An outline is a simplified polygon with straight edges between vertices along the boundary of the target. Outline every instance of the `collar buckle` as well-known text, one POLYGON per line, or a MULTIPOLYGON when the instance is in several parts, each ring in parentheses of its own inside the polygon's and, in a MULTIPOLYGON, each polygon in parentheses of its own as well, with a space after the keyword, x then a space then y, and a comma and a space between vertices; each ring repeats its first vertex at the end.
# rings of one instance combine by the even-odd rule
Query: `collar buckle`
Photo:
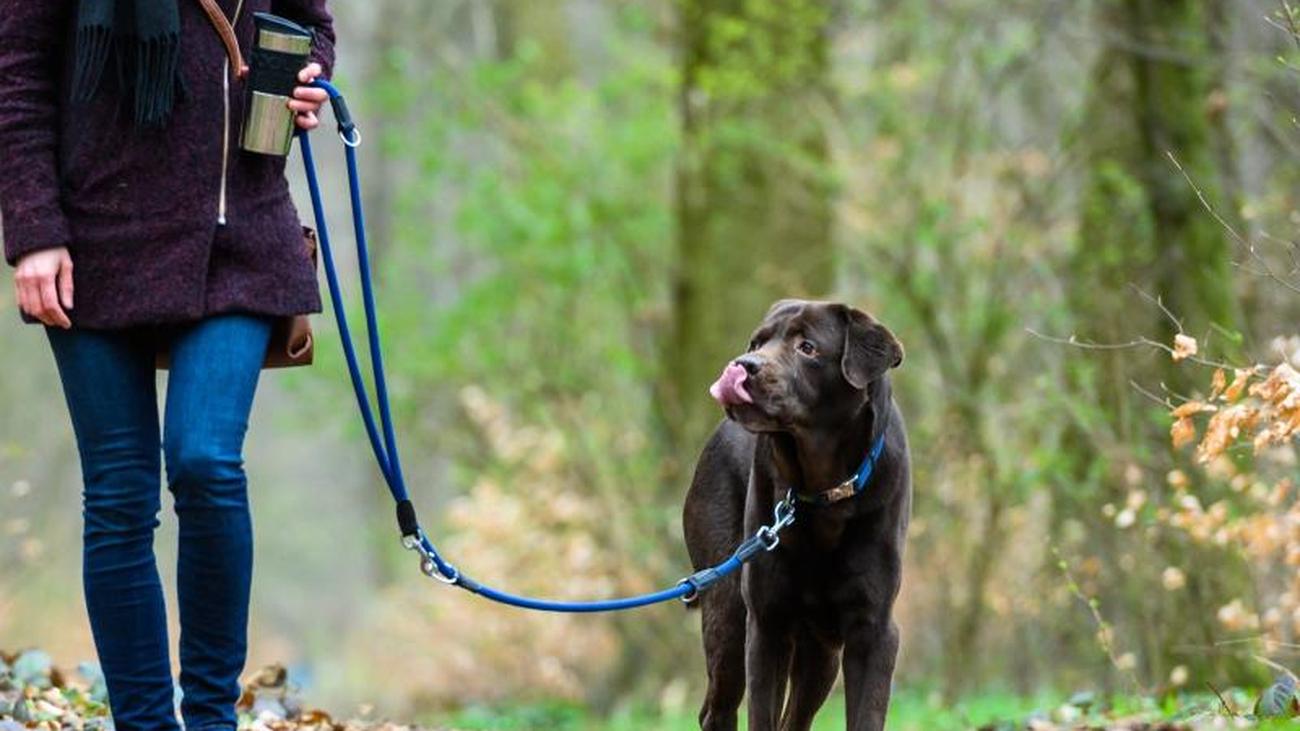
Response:
POLYGON ((791 489, 790 494, 793 500, 823 507, 851 498, 865 491, 884 447, 885 433, 883 429, 857 472, 838 485, 822 492, 811 494, 804 493, 791 489))

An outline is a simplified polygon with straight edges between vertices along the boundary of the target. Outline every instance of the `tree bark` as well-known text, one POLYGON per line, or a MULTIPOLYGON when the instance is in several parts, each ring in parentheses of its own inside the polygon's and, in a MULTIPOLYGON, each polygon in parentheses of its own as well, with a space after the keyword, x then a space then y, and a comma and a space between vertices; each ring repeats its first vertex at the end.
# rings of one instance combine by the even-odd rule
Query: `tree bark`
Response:
MULTIPOLYGON (((1081 136, 1087 167, 1081 203, 1079 243, 1070 271, 1072 305, 1079 335, 1103 342, 1126 342, 1143 335, 1169 344, 1179 325, 1154 304, 1143 301, 1129 284, 1159 300, 1203 346, 1206 333, 1234 333, 1240 319, 1232 272, 1233 246, 1228 234, 1198 199, 1198 187, 1209 205, 1227 218, 1235 208, 1223 192, 1232 148, 1229 140, 1215 139, 1228 129, 1217 120, 1214 90, 1223 48, 1213 42, 1210 10, 1202 0, 1112 0, 1102 6, 1102 33, 1112 44, 1097 58, 1081 136)), ((1173 455, 1134 456, 1132 445, 1168 443, 1168 434, 1151 421, 1147 404, 1136 402, 1129 381, 1134 378, 1133 354, 1124 350, 1079 354, 1071 385, 1081 403, 1097 404, 1077 427, 1074 484, 1056 494, 1056 512, 1084 521, 1090 534, 1104 537, 1092 543, 1108 579, 1100 600, 1105 607, 1148 592, 1171 555, 1153 556, 1126 571, 1123 559, 1142 538, 1120 534, 1096 509, 1103 502, 1122 506, 1130 488, 1123 476, 1126 463, 1139 460, 1160 475, 1173 464, 1173 455)), ((1198 614, 1213 614, 1212 606, 1177 608, 1155 624, 1168 630, 1148 647, 1176 646, 1198 614)), ((1187 392, 1187 371, 1163 356, 1157 362, 1159 380, 1176 392, 1187 392)), ((1136 648, 1143 627, 1131 625, 1120 642, 1136 648)), ((1145 658, 1149 670, 1166 673, 1172 658, 1145 658)), ((1216 347, 1234 352, 1231 339, 1215 336, 1216 347)), ((1160 493, 1159 481, 1141 487, 1160 493)))
POLYGON ((829 3, 818 0, 680 0, 683 80, 679 98, 684 140, 677 176, 677 203, 679 266, 674 284, 674 313, 664 355, 667 363, 663 415, 671 441, 684 462, 694 455, 720 414, 705 392, 716 371, 742 351, 752 329, 772 302, 780 297, 825 295, 833 285, 831 184, 827 172, 828 144, 820 118, 829 101, 826 25, 830 12, 829 3))

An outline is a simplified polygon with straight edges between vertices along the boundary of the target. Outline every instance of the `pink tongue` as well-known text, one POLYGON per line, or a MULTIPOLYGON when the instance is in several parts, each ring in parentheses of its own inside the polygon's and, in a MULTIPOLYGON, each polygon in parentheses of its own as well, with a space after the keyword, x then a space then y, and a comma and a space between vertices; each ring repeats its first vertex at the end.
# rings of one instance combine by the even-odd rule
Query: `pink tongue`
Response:
POLYGON ((743 403, 752 403, 752 398, 744 386, 748 374, 745 368, 732 362, 727 366, 718 379, 710 388, 710 394, 724 407, 737 405, 743 403))

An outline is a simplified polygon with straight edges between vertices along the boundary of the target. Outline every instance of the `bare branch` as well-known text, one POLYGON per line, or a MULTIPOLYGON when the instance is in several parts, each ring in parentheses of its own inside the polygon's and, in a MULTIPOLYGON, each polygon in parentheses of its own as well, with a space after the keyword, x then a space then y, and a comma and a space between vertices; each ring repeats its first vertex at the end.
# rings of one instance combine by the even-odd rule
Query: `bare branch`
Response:
POLYGON ((1052 545, 1051 550, 1058 561, 1058 567, 1066 580, 1067 588, 1089 611, 1098 629, 1098 640, 1104 652, 1114 668, 1122 675, 1128 679, 1134 689, 1141 695, 1144 690, 1134 671, 1120 662, 1118 654, 1113 642, 1113 630, 1100 611, 1099 603, 1094 599, 1087 596, 1071 571, 1067 562, 1056 545, 1052 545))
POLYGON ((1288 668, 1261 655, 1256 654, 1252 654, 1252 658, 1261 663, 1275 670, 1288 676, 1294 681, 1300 682, 1295 673, 1288 668))
MULTIPOLYGON (((1081 340, 1073 334, 1067 338, 1056 337, 1043 334, 1030 328, 1026 328, 1026 332, 1036 337, 1049 342, 1070 346, 1086 350, 1112 351, 1132 349, 1145 347, 1162 350, 1173 356, 1175 352, 1174 348, 1170 346, 1143 336, 1126 342, 1114 343, 1103 343, 1081 340)), ((1236 370, 1242 367, 1227 363, 1211 360, 1190 354, 1183 359, 1202 365, 1211 367, 1236 370)))
POLYGON ((1297 26, 1295 13, 1291 7, 1289 0, 1279 0, 1287 23, 1287 30, 1296 44, 1299 51, 1300 49, 1300 27, 1297 26))
POLYGON ((1222 705, 1225 712, 1231 717, 1235 717, 1239 715, 1233 707, 1228 702, 1217 687, 1216 688, 1209 680, 1205 681, 1207 686, 1216 696, 1222 705))
POLYGON ((1209 202, 1201 189, 1191 178, 1172 152, 1166 152, 1167 156, 1192 189, 1206 211, 1214 218, 1263 270, 1265 275, 1277 283, 1296 293, 1300 294, 1300 287, 1274 272, 1271 266, 1259 253, 1253 243, 1249 242, 1228 223, 1209 202))
POLYGON ((1171 410, 1176 407, 1167 397, 1163 398, 1140 385, 1137 381, 1130 379, 1129 382, 1130 386, 1141 395, 1163 407, 1171 410))
POLYGON ((1182 323, 1163 303, 1162 299, 1158 296, 1154 296, 1144 291, 1135 284, 1130 281, 1129 285, 1138 295, 1157 306, 1174 325, 1178 333, 1184 333, 1184 329, 1182 323))

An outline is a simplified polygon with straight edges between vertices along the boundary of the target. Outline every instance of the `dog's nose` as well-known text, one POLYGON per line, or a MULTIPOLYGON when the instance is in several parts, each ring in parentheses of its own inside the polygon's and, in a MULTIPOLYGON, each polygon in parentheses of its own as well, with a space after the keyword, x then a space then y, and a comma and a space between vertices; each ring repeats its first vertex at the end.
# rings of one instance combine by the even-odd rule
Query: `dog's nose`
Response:
POLYGON ((744 368, 749 375, 755 375, 761 368, 764 362, 759 356, 752 354, 747 354, 735 359, 734 363, 744 368))

